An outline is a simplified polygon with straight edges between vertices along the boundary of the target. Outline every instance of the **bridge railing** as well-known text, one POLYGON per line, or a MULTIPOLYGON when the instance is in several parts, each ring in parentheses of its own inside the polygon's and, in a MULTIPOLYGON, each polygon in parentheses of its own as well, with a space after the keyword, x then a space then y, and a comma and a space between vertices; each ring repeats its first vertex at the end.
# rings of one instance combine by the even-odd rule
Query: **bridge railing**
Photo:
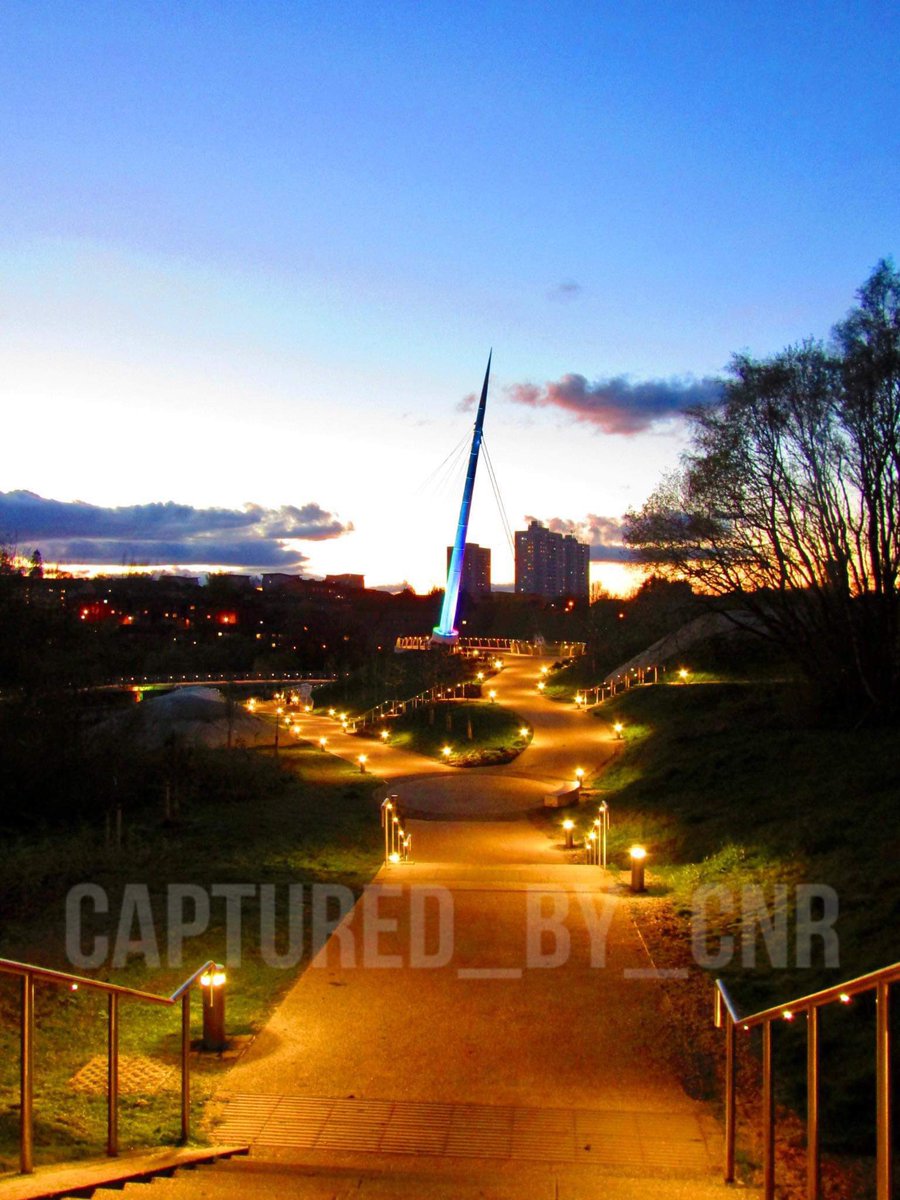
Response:
MULTIPOLYGON (((105 993, 108 1001, 107 1032, 107 1155, 114 1157, 118 1152, 119 1040, 119 1000, 127 998, 151 1004, 167 1006, 181 1005, 181 1140, 186 1143, 190 1135, 190 1071, 189 1067, 191 1016, 190 1005, 191 993, 205 974, 214 970, 217 965, 211 960, 203 964, 168 997, 145 991, 12 960, 0 959, 0 973, 21 976, 20 1021, 20 1114, 19 1133, 20 1173, 29 1175, 33 1170, 33 1144, 35 994, 37 982, 66 987, 72 990, 91 990, 105 993)), ((211 998, 213 988, 204 988, 204 1002, 211 998)))
POLYGON ((831 1004, 849 1005, 855 996, 874 991, 876 1002, 874 1050, 876 1077, 876 1200, 892 1200, 892 1125, 890 987, 900 979, 900 962, 747 1016, 740 1015, 721 978, 716 980, 715 1003, 715 1025, 725 1030, 725 1129, 724 1180, 733 1183, 735 1174, 737 1073, 736 1068, 737 1034, 760 1026, 762 1030, 762 1102, 760 1115, 763 1150, 763 1200, 773 1200, 775 1193, 775 1113, 773 1083, 773 1025, 781 1021, 793 1022, 798 1016, 806 1015, 807 1087, 807 1149, 806 1178, 807 1200, 821 1200, 820 1141, 820 1010, 831 1004))
MULTIPOLYGON (((460 637, 453 648, 460 652, 501 652, 521 656, 549 656, 559 658, 568 658, 579 657, 585 653, 586 642, 548 642, 509 638, 494 638, 460 637)), ((395 642, 395 652, 428 650, 433 645, 430 636, 417 636, 399 636, 395 642)))

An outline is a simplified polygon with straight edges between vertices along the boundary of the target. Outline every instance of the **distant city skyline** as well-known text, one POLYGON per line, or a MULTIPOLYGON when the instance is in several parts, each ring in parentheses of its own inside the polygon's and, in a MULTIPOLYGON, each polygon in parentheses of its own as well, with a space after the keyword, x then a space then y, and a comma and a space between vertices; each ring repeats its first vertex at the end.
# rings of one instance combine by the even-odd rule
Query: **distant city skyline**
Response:
MULTIPOLYGON (((524 530, 532 519, 591 542, 592 579, 616 586, 627 580, 619 529, 623 512, 642 502, 685 447, 684 409, 712 397, 733 352, 765 355, 808 336, 826 337, 877 260, 896 252, 900 174, 894 135, 900 90, 892 55, 900 37, 900 11, 882 0, 759 3, 727 10, 710 0, 683 7, 648 3, 624 6, 400 3, 197 5, 167 12, 129 0, 115 6, 12 0, 0 15, 0 135, 4 149, 0 195, 0 382, 7 452, 0 477, 0 539, 67 563, 364 575, 371 586, 441 586, 461 488, 453 448, 471 437, 471 401, 493 345, 493 376, 485 433, 511 528, 524 530)), ((491 550, 494 581, 513 583, 513 555, 482 463, 468 537, 491 550)))

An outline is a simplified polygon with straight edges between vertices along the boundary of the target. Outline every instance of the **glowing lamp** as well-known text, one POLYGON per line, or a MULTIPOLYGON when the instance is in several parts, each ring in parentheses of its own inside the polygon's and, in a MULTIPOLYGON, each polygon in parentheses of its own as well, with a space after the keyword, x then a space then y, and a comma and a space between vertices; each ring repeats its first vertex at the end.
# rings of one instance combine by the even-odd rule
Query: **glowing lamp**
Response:
POLYGON ((630 848, 629 853, 631 861, 631 891, 638 893, 646 891, 644 876, 647 853, 645 847, 635 845, 630 848))
POLYGON ((389 737, 389 731, 385 729, 381 731, 380 736, 383 741, 387 741, 389 737))

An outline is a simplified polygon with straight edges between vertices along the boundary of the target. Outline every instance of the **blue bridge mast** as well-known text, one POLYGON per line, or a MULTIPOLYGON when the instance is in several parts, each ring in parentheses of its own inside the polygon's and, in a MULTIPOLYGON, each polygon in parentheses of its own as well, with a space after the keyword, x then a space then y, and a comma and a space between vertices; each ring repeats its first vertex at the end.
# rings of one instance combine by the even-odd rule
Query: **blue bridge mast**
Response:
POLYGON ((432 643, 453 645, 458 641, 459 633, 455 627, 468 524, 480 449, 483 435, 483 426, 488 390, 492 351, 489 355, 481 396, 477 412, 455 541, 451 556, 440 622, 433 630, 432 643))

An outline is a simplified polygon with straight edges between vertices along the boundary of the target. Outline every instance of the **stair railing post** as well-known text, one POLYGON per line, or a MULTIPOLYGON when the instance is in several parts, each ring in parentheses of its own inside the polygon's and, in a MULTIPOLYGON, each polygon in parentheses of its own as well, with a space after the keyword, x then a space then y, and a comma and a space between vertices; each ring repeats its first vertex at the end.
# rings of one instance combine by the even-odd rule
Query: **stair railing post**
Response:
POLYGON ((22 975, 22 989, 20 1043, 20 1173, 25 1174, 33 1173, 33 1127, 34 1009, 35 979, 29 971, 22 975))
POLYGON ((118 1046, 119 1038, 119 995, 111 991, 108 995, 108 1040, 107 1121, 107 1154, 111 1157, 118 1156, 118 1114, 119 1068, 118 1046))
POLYGON ((189 987, 181 997, 181 1141, 187 1144, 190 1134, 190 1068, 189 1063, 190 1045, 191 1012, 190 1008, 191 990, 189 987))
POLYGON ((889 1011, 890 991, 888 982, 881 981, 877 984, 876 1003, 876 1085, 877 1107, 876 1172, 876 1200, 891 1200, 893 1176, 892 1165, 892 1124, 890 1040, 890 1015, 889 1011))
POLYGON ((724 1181, 732 1184, 735 1178, 736 1116, 736 1025, 730 1013, 726 1009, 724 1016, 726 1050, 725 1069, 725 1146, 724 1181))
POLYGON ((763 1141, 763 1192, 764 1200, 774 1200, 775 1194, 774 1118, 774 1100, 772 1070, 772 1019, 765 1019, 763 1023, 762 1065, 763 1073, 762 1103, 763 1141))
POLYGON ((820 1200, 821 1191, 819 1112, 819 1009, 814 1003, 808 1010, 807 1041, 807 1200, 820 1200))

